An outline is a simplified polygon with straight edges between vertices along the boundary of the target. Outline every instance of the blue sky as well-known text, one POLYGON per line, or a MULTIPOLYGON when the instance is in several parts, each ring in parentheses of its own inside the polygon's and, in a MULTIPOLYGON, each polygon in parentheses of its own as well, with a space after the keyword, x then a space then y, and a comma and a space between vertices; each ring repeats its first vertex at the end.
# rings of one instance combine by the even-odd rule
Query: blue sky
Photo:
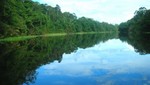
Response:
POLYGON ((66 12, 74 13, 79 17, 86 16, 84 17, 92 18, 101 22, 103 21, 114 24, 118 24, 122 22, 126 21, 133 17, 134 15, 135 10, 139 9, 141 7, 147 7, 145 8, 150 9, 150 0, 34 0, 32 1, 37 1, 41 3, 45 3, 54 7, 55 7, 57 3, 61 8, 62 12, 68 11, 66 12))

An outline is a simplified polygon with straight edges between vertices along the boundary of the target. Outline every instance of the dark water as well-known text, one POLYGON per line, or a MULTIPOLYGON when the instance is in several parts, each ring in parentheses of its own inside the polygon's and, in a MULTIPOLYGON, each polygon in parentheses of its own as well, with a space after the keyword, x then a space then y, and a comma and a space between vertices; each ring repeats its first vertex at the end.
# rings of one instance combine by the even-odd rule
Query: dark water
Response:
POLYGON ((149 40, 144 44, 140 42, 136 42, 136 40, 119 39, 113 34, 110 35, 106 34, 90 35, 80 35, 56 37, 45 37, 37 38, 29 40, 14 42, 0 42, 0 85, 28 85, 26 84, 33 85, 150 85, 150 57, 149 48, 144 48, 149 45, 149 40))

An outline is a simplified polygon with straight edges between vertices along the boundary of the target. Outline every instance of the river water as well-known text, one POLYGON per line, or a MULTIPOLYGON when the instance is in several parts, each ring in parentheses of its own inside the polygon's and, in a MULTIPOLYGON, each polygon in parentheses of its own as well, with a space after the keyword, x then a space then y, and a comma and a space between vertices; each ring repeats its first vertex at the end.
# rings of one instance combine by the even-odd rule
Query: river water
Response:
POLYGON ((1 63, 0 74, 2 75, 0 80, 1 85, 11 84, 12 85, 19 84, 28 85, 26 84, 33 85, 150 85, 150 71, 149 73, 150 67, 150 54, 148 53, 144 54, 140 52, 127 42, 121 40, 115 37, 110 36, 106 35, 80 35, 78 36, 67 36, 61 37, 39 38, 29 40, 14 42, 1 42, 1 55, 0 59, 1 63))

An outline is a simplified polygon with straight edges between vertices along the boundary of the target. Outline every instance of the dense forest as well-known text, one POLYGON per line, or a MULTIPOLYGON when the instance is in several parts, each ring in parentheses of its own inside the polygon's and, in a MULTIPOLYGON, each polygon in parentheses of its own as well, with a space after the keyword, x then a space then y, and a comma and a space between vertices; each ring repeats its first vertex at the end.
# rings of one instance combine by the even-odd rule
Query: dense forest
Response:
POLYGON ((25 35, 35 35, 53 33, 59 33, 63 32, 67 33, 80 32, 108 32, 117 31, 117 27, 111 24, 104 22, 99 22, 90 18, 82 17, 78 18, 75 14, 76 13, 62 12, 60 6, 58 5, 55 6, 57 7, 53 7, 46 4, 41 4, 37 2, 33 2, 32 0, 2 0, 0 4, 0 29, 0 36, 1 38, 5 37, 25 35))
POLYGON ((33 2, 32 0, 1 0, 0 7, 0 38, 15 36, 34 35, 40 35, 52 33, 65 33, 88 32, 112 32, 108 34, 106 33, 102 34, 76 35, 70 35, 50 37, 40 37, 27 40, 23 41, 9 42, 6 41, 0 42, 0 69, 0 80, 0 85, 20 85, 24 83, 33 83, 36 78, 36 73, 35 69, 36 69, 45 64, 51 63, 56 60, 61 63, 64 52, 68 54, 75 51, 79 48, 85 48, 90 47, 96 44, 104 42, 110 39, 117 38, 118 36, 117 31, 119 26, 119 36, 120 40, 127 42, 135 48, 135 50, 141 54, 146 54, 150 53, 150 35, 149 37, 150 31, 150 11, 144 7, 139 8, 135 13, 134 17, 126 22, 121 23, 118 27, 108 23, 104 22, 99 22, 90 18, 82 17, 78 17, 73 13, 66 12, 62 12, 60 6, 57 4, 55 8, 46 4, 41 4, 37 2, 33 2))
POLYGON ((150 10, 149 10, 144 7, 140 7, 139 10, 135 11, 135 13, 134 17, 126 22, 121 23, 119 26, 119 36, 122 41, 126 41, 130 44, 135 48, 135 51, 139 52, 141 54, 146 54, 150 53, 150 47, 149 49, 150 45, 150 10))
POLYGON ((144 7, 140 7, 139 10, 135 11, 135 13, 134 17, 126 22, 121 23, 119 26, 119 30, 121 35, 124 35, 122 34, 127 35, 134 35, 132 34, 137 35, 142 34, 146 34, 150 33, 150 28, 149 30, 150 24, 150 10, 148 10, 144 7))

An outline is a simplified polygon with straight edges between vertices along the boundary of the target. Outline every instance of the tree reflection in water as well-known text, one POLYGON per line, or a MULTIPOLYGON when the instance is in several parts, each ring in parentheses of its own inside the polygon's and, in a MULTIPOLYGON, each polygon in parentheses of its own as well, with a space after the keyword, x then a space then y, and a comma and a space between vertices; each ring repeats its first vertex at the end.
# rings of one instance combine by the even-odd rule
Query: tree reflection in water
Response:
POLYGON ((0 42, 0 85, 19 85, 25 83, 34 83, 34 82, 36 79, 36 74, 37 76, 36 69, 39 68, 41 66, 54 61, 57 60, 60 62, 62 61, 62 55, 65 53, 69 54, 70 53, 76 50, 77 50, 78 47, 83 48, 91 47, 92 46, 101 42, 104 42, 110 39, 115 38, 116 38, 116 34, 92 34, 88 35, 73 35, 58 37, 42 37, 29 40, 14 42, 0 42))

